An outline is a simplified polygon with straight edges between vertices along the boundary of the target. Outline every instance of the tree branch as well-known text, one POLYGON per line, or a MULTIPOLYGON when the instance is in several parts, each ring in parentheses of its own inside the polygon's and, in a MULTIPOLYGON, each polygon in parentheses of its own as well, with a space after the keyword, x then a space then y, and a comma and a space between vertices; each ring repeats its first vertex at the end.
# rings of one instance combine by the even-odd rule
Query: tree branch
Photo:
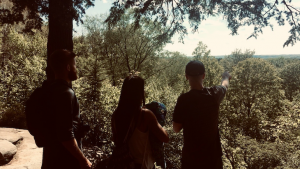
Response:
POLYGON ((277 2, 278 4, 278 0, 276 0, 271 8, 264 14, 261 16, 263 17, 273 9, 276 5, 277 2))
POLYGON ((296 28, 296 22, 294 20, 293 11, 288 7, 290 6, 286 4, 285 0, 283 0, 284 5, 288 8, 291 14, 293 22, 296 28))
POLYGON ((290 5, 286 5, 288 6, 299 12, 300 12, 299 10, 290 5))

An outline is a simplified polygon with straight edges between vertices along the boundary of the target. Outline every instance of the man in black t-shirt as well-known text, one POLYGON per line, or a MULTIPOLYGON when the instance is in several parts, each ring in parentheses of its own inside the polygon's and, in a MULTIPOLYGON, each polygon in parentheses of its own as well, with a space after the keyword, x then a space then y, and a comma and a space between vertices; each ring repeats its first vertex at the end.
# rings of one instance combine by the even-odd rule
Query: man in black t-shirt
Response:
POLYGON ((71 82, 77 79, 77 75, 75 58, 75 54, 69 50, 61 49, 51 53, 50 60, 50 65, 55 75, 55 80, 51 81, 47 81, 48 95, 48 100, 47 104, 50 113, 47 118, 52 123, 48 127, 52 130, 48 133, 52 136, 51 144, 44 147, 43 150, 43 154, 42 169, 90 169, 92 164, 84 155, 81 150, 81 142, 79 134, 79 130, 80 114, 78 101, 72 88, 71 87, 71 82))
POLYGON ((203 81, 205 77, 205 68, 202 62, 198 61, 190 61, 186 66, 186 78, 189 82, 191 89, 190 91, 180 96, 177 101, 173 116, 173 129, 177 134, 183 128, 184 144, 182 154, 182 169, 222 169, 222 152, 218 127, 218 122, 219 106, 229 86, 229 80, 232 78, 228 72, 223 73, 221 85, 210 87, 203 87, 203 81))

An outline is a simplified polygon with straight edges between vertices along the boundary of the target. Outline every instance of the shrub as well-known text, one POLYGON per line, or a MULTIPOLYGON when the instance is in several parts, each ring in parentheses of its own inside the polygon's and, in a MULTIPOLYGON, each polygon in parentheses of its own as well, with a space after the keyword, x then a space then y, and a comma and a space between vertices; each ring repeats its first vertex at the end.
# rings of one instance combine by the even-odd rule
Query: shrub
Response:
POLYGON ((0 115, 0 127, 5 127, 14 128, 25 129, 27 128, 26 123, 26 118, 24 112, 24 106, 19 104, 20 105, 15 105, 12 107, 11 107, 4 112, 3 111, 0 115))
POLYGON ((1 54, 6 57, 4 66, 0 67, 0 93, 1 111, 3 112, 0 116, 1 126, 3 127, 26 128, 25 121, 24 110, 25 102, 36 87, 40 86, 45 78, 45 72, 44 72, 46 64, 45 56, 46 50, 46 39, 42 33, 38 31, 35 36, 27 35, 23 35, 18 33, 12 29, 8 33, 6 40, 6 46, 9 50, 5 51, 1 54))

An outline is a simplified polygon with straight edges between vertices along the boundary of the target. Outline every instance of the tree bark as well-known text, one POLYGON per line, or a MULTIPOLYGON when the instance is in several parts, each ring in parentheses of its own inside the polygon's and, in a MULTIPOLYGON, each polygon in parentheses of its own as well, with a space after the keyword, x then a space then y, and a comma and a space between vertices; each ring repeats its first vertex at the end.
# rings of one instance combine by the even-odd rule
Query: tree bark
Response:
POLYGON ((55 50, 60 49, 67 49, 73 51, 73 38, 72 40, 73 32, 73 18, 74 12, 73 4, 72 0, 49 0, 49 14, 48 18, 49 24, 49 30, 47 48, 47 69, 46 67, 47 80, 53 80, 55 77, 53 72, 50 67, 49 60, 50 56, 55 50))

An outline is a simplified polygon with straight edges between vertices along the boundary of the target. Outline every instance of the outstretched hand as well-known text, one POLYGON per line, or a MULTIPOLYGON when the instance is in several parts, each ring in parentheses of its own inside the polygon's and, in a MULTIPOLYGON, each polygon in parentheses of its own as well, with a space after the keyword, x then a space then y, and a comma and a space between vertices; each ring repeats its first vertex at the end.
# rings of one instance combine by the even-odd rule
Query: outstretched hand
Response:
POLYGON ((225 71, 222 75, 222 80, 221 85, 225 86, 228 90, 229 87, 229 82, 231 78, 231 74, 230 76, 229 72, 225 71))
POLYGON ((222 75, 222 79, 226 79, 230 80, 231 78, 231 76, 229 72, 227 71, 225 71, 222 75))

